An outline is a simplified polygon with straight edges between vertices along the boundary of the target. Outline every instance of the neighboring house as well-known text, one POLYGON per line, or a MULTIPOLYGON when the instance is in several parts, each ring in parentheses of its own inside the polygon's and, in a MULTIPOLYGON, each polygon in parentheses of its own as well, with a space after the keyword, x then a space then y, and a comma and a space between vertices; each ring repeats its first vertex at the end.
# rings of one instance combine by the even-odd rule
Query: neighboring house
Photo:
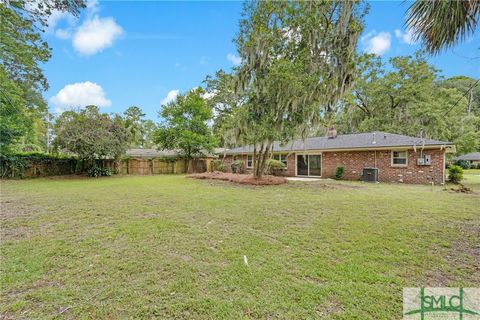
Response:
MULTIPOLYGON (((378 181, 385 182, 423 183, 431 183, 440 184, 445 182, 445 153, 455 152, 455 146, 450 142, 433 140, 381 132, 340 135, 333 131, 326 137, 316 137, 298 140, 282 145, 277 142, 274 143, 272 157, 281 161, 286 165, 285 176, 296 176, 334 178, 337 166, 345 166, 344 179, 353 180, 363 179, 364 168, 372 168, 378 174, 378 181)), ((224 160, 229 165, 235 159, 240 159, 245 161, 247 169, 253 169, 253 146, 247 146, 224 151, 224 160)))
POLYGON ((455 161, 463 160, 468 162, 471 164, 480 164, 480 152, 474 152, 476 153, 471 153, 467 154, 454 158, 455 161))

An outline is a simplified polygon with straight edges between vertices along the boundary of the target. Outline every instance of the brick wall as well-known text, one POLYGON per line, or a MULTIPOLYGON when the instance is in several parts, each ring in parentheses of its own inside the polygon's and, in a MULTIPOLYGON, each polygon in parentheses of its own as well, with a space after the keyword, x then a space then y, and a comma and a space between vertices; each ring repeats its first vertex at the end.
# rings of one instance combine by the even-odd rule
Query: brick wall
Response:
POLYGON ((377 167, 379 170, 379 181, 384 182, 395 182, 406 183, 425 184, 433 182, 437 184, 443 183, 444 165, 444 150, 424 150, 423 154, 431 155, 432 159, 432 165, 428 166, 417 166, 417 159, 420 155, 420 151, 414 152, 414 149, 408 151, 408 165, 403 167, 391 166, 391 150, 371 151, 345 152, 324 152, 322 162, 323 168, 322 172, 324 178, 335 176, 335 170, 338 165, 343 165, 345 168, 344 178, 350 180, 357 180, 361 179, 362 171, 364 167, 377 167))
MULTIPOLYGON (((429 150, 424 150, 423 154, 432 156, 432 165, 428 166, 417 166, 417 160, 420 156, 420 151, 408 150, 408 165, 403 167, 391 166, 391 150, 367 151, 333 152, 322 152, 322 178, 334 178, 336 167, 342 164, 345 168, 344 179, 349 180, 360 180, 362 173, 364 167, 377 167, 379 170, 379 181, 384 182, 397 182, 402 183, 425 184, 431 183, 440 184, 444 182, 444 150, 435 149, 429 150)), ((286 176, 295 176, 295 153, 290 153, 287 158, 287 163, 286 176)), ((225 162, 229 168, 232 161, 232 156, 226 155, 225 162)), ((246 164, 247 155, 238 155, 237 158, 243 160, 246 164)))

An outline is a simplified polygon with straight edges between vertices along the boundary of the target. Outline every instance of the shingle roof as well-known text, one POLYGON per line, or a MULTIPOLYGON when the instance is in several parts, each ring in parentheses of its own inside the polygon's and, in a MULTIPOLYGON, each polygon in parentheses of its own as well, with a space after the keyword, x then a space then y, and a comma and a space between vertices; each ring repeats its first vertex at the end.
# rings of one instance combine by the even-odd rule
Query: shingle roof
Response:
POLYGON ((177 152, 173 150, 167 150, 147 149, 130 149, 126 151, 126 155, 132 157, 148 158, 163 157, 174 157, 178 156, 178 152, 177 152))
POLYGON ((474 152, 476 153, 471 153, 460 156, 455 158, 455 160, 459 160, 474 161, 480 161, 480 152, 474 152))
MULTIPOLYGON (((137 148, 135 149, 130 149, 126 151, 126 156, 132 157, 143 158, 163 158, 176 157, 181 155, 181 153, 177 151, 173 150, 167 150, 147 149, 143 149, 137 148)), ((204 152, 206 157, 216 157, 216 155, 208 154, 206 151, 204 152)))
MULTIPOLYGON (((274 142, 273 151, 293 151, 316 150, 341 149, 372 148, 371 149, 388 147, 415 146, 420 147, 423 145, 427 146, 442 145, 451 145, 454 143, 429 139, 421 139, 417 137, 381 132, 366 133, 339 135, 336 138, 330 139, 326 137, 316 137, 308 138, 304 141, 300 139, 286 144, 282 146, 279 142, 274 142)), ((253 146, 233 148, 225 152, 226 154, 249 153, 253 152, 253 146)))

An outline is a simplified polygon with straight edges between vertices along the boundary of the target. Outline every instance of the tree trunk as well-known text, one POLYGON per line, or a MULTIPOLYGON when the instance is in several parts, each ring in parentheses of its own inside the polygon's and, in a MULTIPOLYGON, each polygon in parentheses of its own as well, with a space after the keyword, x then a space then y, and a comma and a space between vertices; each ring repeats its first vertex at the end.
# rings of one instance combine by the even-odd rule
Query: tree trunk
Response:
POLYGON ((271 146, 271 142, 267 142, 266 146, 262 143, 261 147, 257 154, 258 161, 256 169, 254 172, 254 178, 257 179, 262 179, 264 172, 265 172, 266 162, 269 156, 271 146))

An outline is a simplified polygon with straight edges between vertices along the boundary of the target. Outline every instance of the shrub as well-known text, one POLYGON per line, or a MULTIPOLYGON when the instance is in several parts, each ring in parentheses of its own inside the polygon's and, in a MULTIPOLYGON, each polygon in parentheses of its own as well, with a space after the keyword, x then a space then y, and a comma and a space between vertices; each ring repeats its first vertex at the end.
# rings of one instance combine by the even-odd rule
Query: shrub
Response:
POLYGON ((221 160, 214 160, 212 163, 212 167, 213 171, 227 172, 228 170, 228 168, 226 164, 221 160))
POLYGON ((231 165, 232 171, 233 173, 237 173, 241 174, 245 173, 245 165, 244 161, 240 160, 235 160, 231 165))
POLYGON ((266 163, 266 172, 267 174, 271 174, 277 176, 283 176, 285 167, 284 163, 278 160, 272 159, 268 159, 266 163))
POLYGON ((449 173, 448 175, 449 181, 455 184, 458 184, 463 178, 463 168, 457 165, 451 165, 449 169, 448 168, 449 173))
POLYGON ((344 174, 345 168, 344 166, 340 165, 339 164, 336 168, 335 174, 335 178, 338 180, 342 179, 344 174))
POLYGON ((110 176, 112 175, 112 171, 108 169, 99 167, 98 166, 94 166, 90 168, 88 172, 89 176, 93 177, 106 176, 110 176))
POLYGON ((480 169, 480 163, 478 163, 476 167, 478 169, 480 169))
POLYGON ((470 163, 468 161, 464 160, 457 160, 455 163, 455 165, 459 166, 463 169, 470 169, 471 167, 470 163))

